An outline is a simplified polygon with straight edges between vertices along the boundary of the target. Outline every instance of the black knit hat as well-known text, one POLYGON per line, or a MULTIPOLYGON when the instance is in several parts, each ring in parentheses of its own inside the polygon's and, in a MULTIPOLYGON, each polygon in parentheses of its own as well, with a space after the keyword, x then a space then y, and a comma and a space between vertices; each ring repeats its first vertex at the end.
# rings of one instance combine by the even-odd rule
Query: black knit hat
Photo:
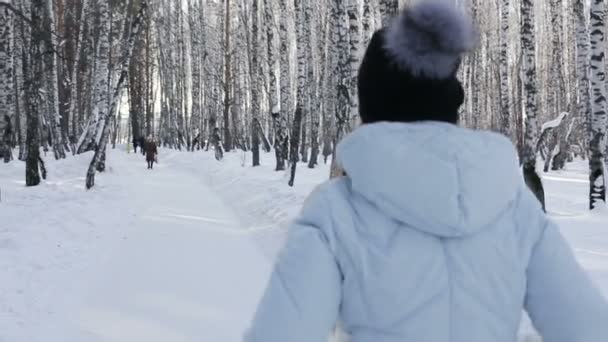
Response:
POLYGON ((384 121, 404 122, 425 121, 440 121, 454 123, 458 123, 458 111, 464 100, 464 90, 456 76, 463 53, 471 50, 477 43, 477 33, 470 17, 462 10, 455 7, 454 3, 444 0, 419 0, 413 2, 395 19, 391 25, 375 33, 368 48, 360 68, 358 82, 361 119, 363 123, 370 123, 384 121))

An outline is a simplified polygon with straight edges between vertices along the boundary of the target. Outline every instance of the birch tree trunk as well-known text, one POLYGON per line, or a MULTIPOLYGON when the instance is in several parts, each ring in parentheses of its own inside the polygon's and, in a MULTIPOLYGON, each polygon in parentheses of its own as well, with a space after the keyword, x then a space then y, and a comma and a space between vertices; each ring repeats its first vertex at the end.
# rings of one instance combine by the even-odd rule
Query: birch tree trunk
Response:
POLYGON ((551 42, 552 50, 558 53, 551 53, 551 59, 549 71, 550 83, 549 91, 547 99, 548 108, 551 116, 556 116, 566 109, 565 107, 567 98, 564 79, 565 79, 563 54, 559 53, 563 48, 563 7, 562 0, 551 0, 548 5, 551 16, 551 20, 550 24, 551 30, 551 42))
MULTIPOLYGON (((273 6, 271 0, 264 0, 264 11, 267 45, 267 55, 269 79, 269 105, 271 117, 273 121, 274 139, 276 166, 276 170, 283 170, 285 162, 283 158, 282 147, 281 145, 284 134, 281 123, 280 110, 278 82, 277 74, 279 61, 277 55, 275 33, 275 22, 273 14, 273 6)), ((282 15, 285 16, 284 12, 282 15)))
POLYGON ((108 112, 108 84, 110 72, 110 45, 111 23, 109 3, 105 0, 98 0, 99 20, 98 32, 99 36, 98 49, 94 86, 94 111, 97 118, 97 125, 95 129, 95 135, 91 141, 92 149, 97 149, 105 126, 108 112))
POLYGON ((310 6, 309 0, 294 0, 296 16, 296 32, 297 54, 297 99, 291 136, 291 142, 290 161, 291 173, 289 182, 289 186, 294 186, 298 160, 298 151, 302 121, 304 117, 304 109, 306 105, 306 88, 307 70, 306 66, 307 62, 307 39, 310 39, 310 18, 307 16, 311 14, 306 7, 310 6))
MULTIPOLYGON (((13 53, 14 51, 14 72, 15 78, 14 87, 14 91, 16 102, 16 106, 18 110, 18 118, 17 127, 19 139, 19 160, 24 161, 26 160, 27 152, 26 140, 27 136, 27 106, 24 94, 26 76, 24 73, 24 66, 27 61, 28 46, 27 41, 29 25, 20 19, 14 27, 15 31, 14 32, 15 43, 13 53)), ((24 13, 23 3, 19 0, 19 9, 24 13)))
POLYGON ((16 113, 15 102, 16 99, 14 90, 13 63, 13 14, 6 8, 0 6, 0 158, 3 158, 5 163, 9 162, 11 158, 11 150, 12 120, 16 113))
POLYGON ((199 5, 193 0, 188 0, 189 12, 189 21, 191 44, 191 54, 190 61, 192 82, 191 101, 192 106, 191 115, 191 128, 193 137, 195 137, 193 142, 192 151, 195 149, 196 141, 200 141, 200 135, 201 131, 200 122, 202 116, 201 109, 201 46, 200 35, 202 30, 198 21, 198 14, 200 10, 199 5))
POLYGON ((56 33, 55 18, 53 4, 53 0, 46 0, 45 28, 49 34, 46 40, 46 45, 47 51, 52 52, 45 55, 46 64, 48 69, 47 76, 47 98, 49 110, 50 130, 52 138, 53 148, 55 159, 61 159, 66 158, 61 123, 59 100, 58 69, 57 53, 55 52, 58 48, 56 33))
POLYGON ((111 25, 110 18, 110 11, 108 2, 104 0, 97 0, 99 20, 99 25, 97 30, 98 38, 97 49, 95 61, 95 67, 93 75, 93 90, 91 96, 93 100, 92 107, 92 115, 89 119, 87 127, 82 134, 77 145, 77 153, 79 154, 88 151, 97 150, 96 145, 100 140, 105 122, 106 114, 108 110, 108 85, 109 75, 110 29, 111 25))
POLYGON ((291 86, 290 59, 288 18, 291 18, 288 14, 287 0, 279 0, 280 4, 279 28, 280 50, 280 107, 278 112, 273 112, 273 118, 278 129, 275 135, 275 151, 277 162, 276 171, 280 171, 285 170, 287 160, 289 152, 289 135, 287 131, 287 118, 289 117, 290 105, 289 99, 292 95, 291 86))
MULTIPOLYGON (((326 96, 326 85, 328 78, 326 74, 327 70, 327 39, 329 28, 329 17, 327 14, 327 6, 321 9, 323 16, 318 16, 315 24, 316 34, 314 35, 316 48, 316 63, 313 63, 314 67, 309 74, 312 78, 311 85, 311 94, 309 97, 312 101, 311 108, 309 108, 309 114, 311 118, 311 148, 310 159, 308 165, 309 168, 315 168, 318 164, 318 157, 320 152, 320 144, 323 137, 320 132, 321 124, 321 117, 325 115, 326 96)), ((312 10, 311 5, 308 9, 312 10)))
POLYGON ((259 60, 260 51, 259 32, 259 0, 253 0, 251 10, 252 21, 251 32, 251 61, 250 70, 252 84, 251 99, 252 103, 251 110, 251 114, 252 118, 250 127, 251 131, 252 151, 252 165, 255 167, 260 165, 260 134, 259 125, 256 125, 256 120, 260 122, 261 100, 261 83, 259 79, 260 75, 259 60))
POLYGON ((508 137, 512 138, 511 125, 510 95, 509 78, 509 38, 510 0, 502 0, 500 7, 500 31, 499 35, 500 55, 499 67, 500 81, 500 106, 501 110, 500 117, 500 132, 508 137))
POLYGON ((359 120, 359 107, 357 91, 358 73, 362 55, 361 50, 360 10, 360 6, 359 0, 349 0, 349 5, 347 10, 347 14, 349 19, 349 50, 350 84, 348 88, 349 94, 349 107, 350 112, 348 120, 348 128, 350 132, 358 126, 359 120))
POLYGON ((31 0, 31 38, 29 48, 29 52, 24 63, 24 68, 26 91, 25 91, 27 118, 27 137, 26 142, 27 148, 26 171, 26 186, 35 186, 39 185, 41 180, 40 175, 40 138, 39 131, 40 123, 39 119, 40 115, 41 91, 43 88, 43 80, 39 75, 44 75, 43 48, 45 31, 43 18, 45 5, 44 0, 31 0))
POLYGON ((526 183, 542 204, 544 210, 545 208, 545 197, 542 182, 536 171, 536 159, 538 136, 539 129, 537 119, 538 94, 537 83, 536 58, 536 46, 535 23, 534 7, 533 0, 521 0, 521 37, 522 59, 522 77, 524 86, 525 100, 526 126, 522 156, 523 172, 526 183))
POLYGON ((232 149, 232 138, 230 130, 230 109, 232 100, 231 96, 232 90, 232 83, 233 83, 231 71, 232 67, 231 56, 232 58, 231 43, 230 37, 231 35, 231 0, 225 0, 225 13, 224 22, 225 26, 224 33, 224 110, 223 114, 224 140, 224 147, 227 153, 232 149))
POLYGON ((591 20, 590 24, 591 28, 590 37, 591 50, 590 61, 591 78, 592 98, 590 128, 589 160, 590 166, 590 207, 592 210, 606 203, 605 166, 606 140, 607 116, 606 109, 606 64, 605 55, 606 51, 605 40, 606 29, 605 26, 605 0, 591 0, 591 20))
POLYGON ((589 13, 586 9, 585 0, 576 0, 574 4, 574 10, 576 18, 576 42, 577 46, 576 65, 577 87, 578 93, 577 112, 576 116, 580 123, 586 123, 590 115, 591 110, 590 93, 590 81, 589 79, 590 71, 589 67, 590 63, 590 35, 588 23, 589 13))
POLYGON ((76 42, 75 41, 74 58, 71 75, 69 102, 69 122, 68 126, 70 131, 68 135, 71 141, 73 153, 76 153, 75 142, 76 144, 75 137, 77 133, 76 124, 77 126, 77 117, 78 101, 77 97, 78 93, 78 80, 80 60, 85 44, 83 42, 85 30, 85 26, 87 22, 87 15, 89 8, 90 0, 82 0, 82 7, 80 16, 78 34, 76 42))
POLYGON ((337 77, 336 96, 337 100, 336 107, 336 130, 333 145, 333 158, 331 168, 331 178, 340 176, 343 172, 337 163, 336 152, 336 146, 345 136, 349 127, 349 117, 351 113, 351 103, 350 96, 352 93, 349 89, 352 83, 351 76, 351 69, 349 61, 349 57, 348 22, 345 0, 334 0, 333 5, 332 20, 335 24, 335 32, 333 45, 334 47, 334 53, 337 57, 336 73, 337 77))

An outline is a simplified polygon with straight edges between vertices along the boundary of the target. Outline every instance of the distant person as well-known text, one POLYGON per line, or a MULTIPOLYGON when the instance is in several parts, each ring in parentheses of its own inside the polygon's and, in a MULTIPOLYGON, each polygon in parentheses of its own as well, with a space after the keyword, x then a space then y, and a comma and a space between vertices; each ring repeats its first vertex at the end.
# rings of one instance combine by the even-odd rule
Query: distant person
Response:
POLYGON ((156 163, 158 153, 158 149, 153 137, 149 136, 146 140, 144 145, 144 149, 146 154, 146 158, 148 165, 148 169, 153 169, 154 163, 155 161, 156 163))
POLYGON ((310 197, 292 227, 251 327, 245 338, 245 342, 326 342, 336 323, 356 342, 516 342, 523 308, 529 313, 535 326, 546 342, 591 342, 608 341, 608 304, 580 266, 558 228, 544 213, 539 202, 524 183, 515 148, 507 138, 494 133, 474 131, 458 127, 459 113, 465 94, 457 75, 462 56, 474 48, 477 36, 472 20, 450 0, 414 0, 390 26, 375 33, 360 68, 358 82, 360 114, 363 125, 338 145, 337 157, 346 175, 320 186, 310 197))
MULTIPOLYGON (((137 150, 139 146, 139 138, 133 137, 133 142, 132 140, 134 151, 134 153, 137 154, 137 150)), ((143 146, 142 147, 143 149, 143 146)))

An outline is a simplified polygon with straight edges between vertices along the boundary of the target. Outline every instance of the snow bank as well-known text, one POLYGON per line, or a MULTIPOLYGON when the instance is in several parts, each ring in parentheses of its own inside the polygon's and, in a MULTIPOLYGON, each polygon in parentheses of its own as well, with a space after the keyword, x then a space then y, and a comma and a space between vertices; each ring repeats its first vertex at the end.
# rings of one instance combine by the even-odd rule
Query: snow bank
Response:
POLYGON ((48 179, 38 187, 26 188, 24 180, 24 163, 18 161, 0 165, 0 187, 2 194, 0 205, 0 342, 32 341, 33 335, 44 322, 50 320, 68 303, 55 299, 56 293, 68 293, 78 291, 76 280, 91 266, 108 256, 130 221, 129 208, 124 206, 124 199, 128 195, 122 182, 123 170, 110 165, 105 175, 98 178, 98 186, 88 193, 84 189, 85 175, 91 155, 84 155, 58 162, 47 158, 48 179))

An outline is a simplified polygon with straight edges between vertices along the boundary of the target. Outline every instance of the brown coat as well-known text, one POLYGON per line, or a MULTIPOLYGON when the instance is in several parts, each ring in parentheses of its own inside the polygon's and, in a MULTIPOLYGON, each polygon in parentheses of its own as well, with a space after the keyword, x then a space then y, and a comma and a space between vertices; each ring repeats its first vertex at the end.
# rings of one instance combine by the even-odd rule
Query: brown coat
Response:
POLYGON ((155 142, 153 141, 146 141, 144 145, 144 147, 146 155, 146 160, 149 161, 155 161, 156 156, 158 153, 157 146, 155 142))

